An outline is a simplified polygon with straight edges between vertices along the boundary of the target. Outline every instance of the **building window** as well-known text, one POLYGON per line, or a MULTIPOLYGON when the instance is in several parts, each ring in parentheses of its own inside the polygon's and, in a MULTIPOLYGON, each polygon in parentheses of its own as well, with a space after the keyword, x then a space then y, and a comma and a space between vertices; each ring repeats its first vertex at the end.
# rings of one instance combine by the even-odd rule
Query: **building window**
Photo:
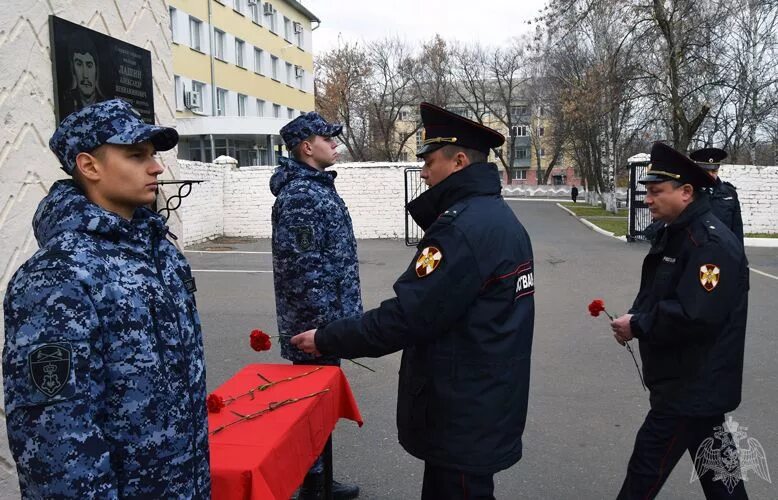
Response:
POLYGON ((293 23, 293 27, 295 35, 295 41, 298 47, 302 48, 304 41, 304 30, 302 24, 298 22, 293 23))
POLYGON ((260 14, 260 2, 256 0, 249 0, 249 9, 252 21, 256 24, 261 25, 260 14))
POLYGON ((422 129, 421 129, 416 132, 416 149, 418 150, 422 147, 424 139, 423 138, 424 134, 422 129))
POLYGON ((279 81, 279 71, 278 67, 279 65, 279 61, 278 57, 274 56, 271 55, 271 69, 272 73, 271 74, 273 79, 279 81))
POLYGON ((245 50, 245 45, 244 41, 236 38, 235 41, 235 53, 236 65, 240 67, 245 68, 244 54, 245 50))
POLYGON ((247 104, 248 97, 246 95, 238 94, 238 115, 241 116, 246 116, 246 112, 247 104))
POLYGON ((524 168, 526 169, 512 169, 512 172, 511 179, 515 181, 522 180, 526 180, 527 176, 527 173, 528 169, 524 168))
POLYGON ((285 40, 290 41, 292 40, 292 24, 290 19, 284 16, 283 18, 284 26, 284 36, 285 40))
POLYGON ((539 127, 539 135, 540 137, 544 136, 544 127, 539 127))
POLYGON ((289 63, 285 63, 286 69, 286 82, 288 85, 292 85, 294 81, 294 74, 293 65, 289 63))
POLYGON ((273 104, 273 117, 276 118, 280 118, 281 110, 281 106, 277 104, 273 104))
POLYGON ((176 9, 172 7, 169 7, 169 26, 173 43, 176 43, 177 39, 177 33, 175 27, 176 9))
POLYGON ((214 29, 215 47, 215 51, 214 56, 219 59, 223 61, 225 60, 225 40, 226 36, 224 32, 214 29))
POLYGON ((255 65, 254 69, 255 73, 264 75, 263 64, 262 65, 263 55, 263 50, 256 48, 254 50, 254 61, 255 65))
POLYGON ((256 101, 257 105, 257 116, 261 117, 265 116, 265 101, 261 99, 257 99, 256 101))
POLYGON ((515 158, 518 160, 523 159, 527 159, 529 151, 528 148, 517 148, 515 152, 516 154, 515 158))
POLYGON ((298 88, 302 90, 303 89, 305 73, 304 69, 298 66, 295 66, 295 76, 297 80, 298 84, 298 88))
POLYGON ((540 157, 545 157, 545 150, 546 149, 542 148, 540 150, 540 157))
POLYGON ((509 134, 513 137, 527 137, 529 134, 528 127, 525 125, 519 125, 521 126, 516 125, 511 127, 511 134, 509 134))
POLYGON ((227 90, 219 88, 217 91, 217 116, 225 116, 226 114, 227 90))
POLYGON ((234 10, 242 15, 243 11, 243 0, 234 0, 233 8, 234 10))
POLYGON ((197 18, 190 17, 190 47, 196 50, 201 51, 201 34, 202 22, 196 19, 197 18))
POLYGON ((287 108, 287 116, 289 119, 293 119, 295 116, 295 110, 291 108, 287 108))
POLYGON ((276 16, 276 12, 272 4, 265 3, 263 10, 265 16, 269 18, 270 23, 269 24, 269 28, 273 33, 277 33, 276 16))
POLYGON ((205 87, 203 83, 195 81, 192 81, 192 94, 197 96, 197 105, 191 105, 190 108, 191 110, 200 112, 203 110, 204 94, 204 89, 205 87))
POLYGON ((527 106, 511 106, 511 116, 515 118, 519 118, 523 117, 527 115, 527 106))

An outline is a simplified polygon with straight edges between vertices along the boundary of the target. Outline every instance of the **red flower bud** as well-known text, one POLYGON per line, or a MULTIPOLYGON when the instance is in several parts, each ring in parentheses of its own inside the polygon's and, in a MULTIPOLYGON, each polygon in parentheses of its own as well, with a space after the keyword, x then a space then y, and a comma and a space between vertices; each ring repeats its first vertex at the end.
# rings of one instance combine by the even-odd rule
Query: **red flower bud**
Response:
POLYGON ((604 301, 601 299, 595 299, 589 304, 588 309, 591 315, 595 317, 599 316, 601 312, 605 311, 604 301))
POLYGON ((250 338, 250 344, 253 350, 260 352, 270 350, 272 346, 270 336, 260 330, 256 329, 251 331, 250 338))
POLYGON ((224 399, 216 394, 212 393, 207 397, 206 404, 209 413, 219 413, 221 409, 225 407, 224 399))

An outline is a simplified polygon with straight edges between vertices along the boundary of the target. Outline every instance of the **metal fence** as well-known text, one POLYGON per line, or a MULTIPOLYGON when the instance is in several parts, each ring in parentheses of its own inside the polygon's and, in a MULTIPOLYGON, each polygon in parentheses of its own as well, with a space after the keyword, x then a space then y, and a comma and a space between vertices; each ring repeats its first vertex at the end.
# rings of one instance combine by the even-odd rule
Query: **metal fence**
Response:
MULTIPOLYGON (((421 168, 415 167, 409 167, 405 169, 405 207, 412 200, 417 197, 427 189, 426 183, 421 177, 421 168)), ((423 236, 424 232, 416 223, 410 215, 406 207, 405 212, 405 242, 407 246, 413 246, 417 245, 423 236)))
POLYGON ((627 237, 627 241, 643 240, 647 239, 644 233, 645 229, 652 221, 651 214, 644 200, 646 193, 645 186, 636 182, 645 174, 650 164, 646 162, 638 162, 636 163, 630 163, 630 175, 628 201, 629 205, 629 221, 627 237))

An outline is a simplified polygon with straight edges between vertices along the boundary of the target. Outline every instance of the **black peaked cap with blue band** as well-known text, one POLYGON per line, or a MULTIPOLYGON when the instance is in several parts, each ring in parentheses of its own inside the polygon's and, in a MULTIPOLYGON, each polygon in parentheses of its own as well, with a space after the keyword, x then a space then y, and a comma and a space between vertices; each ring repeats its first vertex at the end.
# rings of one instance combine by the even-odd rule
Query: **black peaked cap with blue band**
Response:
POLYGON ((682 184, 690 184, 696 188, 711 187, 716 183, 712 177, 702 168, 688 157, 662 142, 656 142, 652 147, 650 155, 650 164, 645 174, 638 182, 642 184, 670 181, 676 181, 682 184))
POLYGON ((504 136, 497 131, 437 106, 423 101, 420 105, 420 114, 424 129, 424 139, 421 147, 416 151, 416 156, 420 157, 447 145, 453 145, 482 152, 488 154, 491 148, 497 148, 505 142, 504 136))
POLYGON ((722 161, 728 156, 727 152, 719 148, 704 148, 692 152, 689 157, 705 170, 718 170, 722 161))

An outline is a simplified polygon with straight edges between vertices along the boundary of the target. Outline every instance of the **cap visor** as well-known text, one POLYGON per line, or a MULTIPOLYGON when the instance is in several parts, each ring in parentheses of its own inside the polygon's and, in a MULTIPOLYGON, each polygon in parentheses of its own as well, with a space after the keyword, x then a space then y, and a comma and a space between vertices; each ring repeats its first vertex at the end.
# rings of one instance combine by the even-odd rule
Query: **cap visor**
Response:
POLYGON ((166 151, 172 149, 177 145, 179 138, 178 132, 174 128, 149 125, 144 125, 138 127, 130 134, 125 137, 116 136, 112 137, 104 142, 108 144, 126 145, 137 144, 147 141, 151 141, 156 151, 166 151))
POLYGON ((330 125, 330 126, 327 131, 327 137, 334 137, 340 135, 342 132, 342 125, 330 125))
POLYGON ((438 149, 449 144, 445 143, 429 143, 431 144, 422 145, 422 147, 417 150, 416 155, 417 157, 421 157, 426 154, 433 152, 438 149))
POLYGON ((664 182, 674 180, 664 176, 649 174, 642 177, 638 180, 638 183, 643 184, 664 182))

